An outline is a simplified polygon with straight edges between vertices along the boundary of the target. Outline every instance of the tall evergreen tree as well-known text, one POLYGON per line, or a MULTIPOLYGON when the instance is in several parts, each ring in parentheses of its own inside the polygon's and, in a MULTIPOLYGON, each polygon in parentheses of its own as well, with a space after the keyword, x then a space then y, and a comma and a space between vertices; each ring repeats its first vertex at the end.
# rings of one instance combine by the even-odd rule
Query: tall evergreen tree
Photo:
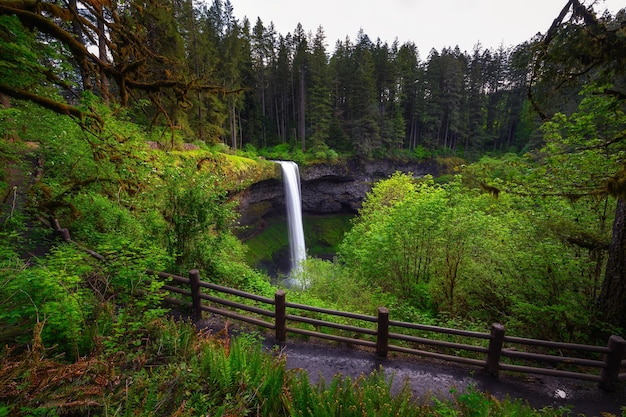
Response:
POLYGON ((291 70, 291 60, 289 52, 288 44, 290 40, 290 34, 287 38, 280 35, 278 41, 278 50, 273 79, 274 107, 276 130, 277 135, 281 143, 287 143, 288 131, 290 127, 289 110, 291 103, 291 91, 292 83, 290 82, 292 77, 291 70))
POLYGON ((310 76, 309 97, 309 107, 308 116, 311 132, 310 142, 313 147, 322 147, 326 145, 329 137, 329 132, 332 116, 330 82, 328 64, 328 57, 326 53, 325 38, 325 34, 321 25, 317 30, 316 34, 313 40, 313 47, 309 62, 308 68, 310 76))
POLYGON ((484 142, 484 129, 486 121, 485 101, 486 97, 486 88, 484 75, 485 58, 485 51, 483 51, 479 43, 474 48, 468 68, 467 115, 467 134, 464 145, 466 153, 470 151, 470 148, 481 149, 484 142))
POLYGON ((397 66, 398 42, 394 42, 391 48, 386 44, 379 40, 373 47, 373 54, 374 68, 376 80, 376 92, 378 99, 379 121, 381 140, 385 152, 401 148, 405 133, 404 117, 402 113, 399 99, 398 84, 398 70, 397 66))
POLYGON ((231 92, 221 97, 227 112, 227 123, 224 128, 226 136, 222 139, 228 142, 233 149, 238 149, 241 143, 240 112, 243 105, 243 96, 242 69, 246 60, 249 59, 249 49, 240 24, 235 18, 233 12, 233 7, 230 0, 215 0, 208 12, 208 21, 219 40, 217 48, 220 59, 218 63, 217 76, 223 83, 226 91, 231 92))
POLYGON ((272 65, 275 60, 274 46, 275 40, 275 32, 272 24, 266 28, 259 17, 253 29, 251 42, 252 52, 252 62, 254 70, 256 74, 256 89, 260 103, 261 115, 261 135, 260 146, 267 146, 268 123, 271 112, 271 96, 270 83, 271 75, 267 72, 272 70, 272 65))
POLYGON ((306 119, 307 97, 307 79, 309 71, 309 49, 307 36, 301 24, 299 22, 292 38, 292 53, 293 57, 292 66, 292 74, 293 110, 294 117, 297 127, 297 136, 300 141, 302 151, 306 151, 306 119))
POLYGON ((415 43, 405 43, 399 49, 397 58, 398 76, 397 75, 398 92, 401 109, 405 123, 405 133, 404 146, 410 150, 415 149, 419 142, 422 129, 422 115, 424 111, 423 72, 419 59, 419 54, 415 43))
POLYGON ((489 95, 487 104, 486 129, 494 150, 502 150, 502 140, 501 140, 503 125, 503 117, 502 113, 503 109, 502 102, 505 98, 506 93, 504 88, 506 79, 506 70, 505 66, 507 62, 506 51, 501 47, 494 53, 490 52, 486 57, 485 68, 485 76, 489 95))
POLYGON ((429 103, 427 110, 427 129, 431 142, 431 146, 439 146, 444 149, 456 150, 458 139, 462 139, 463 131, 462 104, 465 93, 465 78, 467 61, 457 48, 455 50, 444 48, 441 54, 434 52, 430 55, 426 70, 426 92, 429 103))
POLYGON ((358 35, 352 54, 352 61, 355 69, 350 81, 348 102, 350 106, 351 119, 349 125, 349 131, 354 142, 354 146, 357 154, 363 157, 370 158, 374 156, 375 152, 381 150, 380 135, 380 127, 378 123, 378 110, 374 62, 372 55, 372 44, 368 36, 361 30, 358 35))

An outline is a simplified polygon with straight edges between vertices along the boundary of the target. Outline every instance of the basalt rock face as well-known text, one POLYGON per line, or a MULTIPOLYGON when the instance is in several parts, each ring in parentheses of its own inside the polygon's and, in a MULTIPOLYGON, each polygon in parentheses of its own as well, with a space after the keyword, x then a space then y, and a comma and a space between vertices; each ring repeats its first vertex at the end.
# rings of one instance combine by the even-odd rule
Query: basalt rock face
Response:
MULTIPOLYGON (((436 176, 438 172, 436 163, 429 161, 424 162, 385 160, 362 161, 353 159, 341 163, 311 165, 300 168, 302 199, 302 209, 305 214, 319 214, 356 213, 361 206, 363 199, 377 181, 388 177, 397 171, 411 173, 417 178, 429 174, 436 176)), ((240 223, 249 231, 244 234, 253 234, 255 230, 262 229, 266 219, 286 214, 282 177, 278 177, 253 184, 239 196, 240 223)))
POLYGON ((308 166, 301 169, 301 175, 303 210, 305 213, 318 214, 326 214, 346 212, 356 213, 366 195, 377 181, 387 178, 397 171, 411 173, 417 178, 428 174, 437 175, 436 164, 432 162, 410 162, 390 160, 383 160, 361 161, 352 159, 343 164, 321 164, 308 166))

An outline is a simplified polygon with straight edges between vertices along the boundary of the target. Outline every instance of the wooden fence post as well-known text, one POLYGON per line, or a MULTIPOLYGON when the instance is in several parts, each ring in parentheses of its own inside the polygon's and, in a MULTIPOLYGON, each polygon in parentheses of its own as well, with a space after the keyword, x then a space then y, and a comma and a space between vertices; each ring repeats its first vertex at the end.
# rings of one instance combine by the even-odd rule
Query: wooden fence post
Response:
POLYGON ((385 307, 378 307, 377 333, 376 350, 378 356, 386 357, 388 352, 389 328, 389 310, 385 307))
POLYGON ((489 344, 487 360, 486 365, 486 371, 494 376, 498 376, 501 353, 504 342, 505 330, 504 325, 496 323, 491 325, 491 336, 489 344))
POLYGON ((609 352, 604 355, 604 360, 605 366, 602 368, 600 376, 601 379, 599 384, 600 388, 606 391, 615 391, 617 387, 621 364, 626 348, 626 341, 620 336, 613 335, 609 337, 608 346, 609 352))
POLYGON ((199 286, 200 279, 200 275, 199 270, 195 269, 189 270, 189 277, 191 290, 192 304, 192 317, 194 321, 201 320, 202 316, 201 300, 200 293, 200 284, 199 286))
POLYGON ((286 294, 284 290, 278 290, 275 294, 275 336, 277 341, 282 342, 286 341, 286 294))

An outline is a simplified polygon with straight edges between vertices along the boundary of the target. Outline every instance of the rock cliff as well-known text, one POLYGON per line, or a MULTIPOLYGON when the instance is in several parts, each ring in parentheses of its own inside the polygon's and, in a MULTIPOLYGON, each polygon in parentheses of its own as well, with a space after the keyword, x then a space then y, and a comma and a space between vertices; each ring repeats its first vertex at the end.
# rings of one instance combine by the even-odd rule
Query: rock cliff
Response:
MULTIPOLYGON (((438 165, 433 161, 417 162, 413 161, 381 160, 364 161, 353 159, 336 163, 315 164, 300 168, 302 197, 302 209, 305 214, 321 214, 356 213, 361 206, 363 200, 375 182, 388 177, 397 171, 411 173, 418 178, 427 174, 438 175, 438 165)), ((284 192, 282 178, 279 177, 255 183, 239 195, 240 222, 247 230, 246 234, 253 234, 263 227, 264 220, 276 216, 281 216, 285 214, 284 192)))

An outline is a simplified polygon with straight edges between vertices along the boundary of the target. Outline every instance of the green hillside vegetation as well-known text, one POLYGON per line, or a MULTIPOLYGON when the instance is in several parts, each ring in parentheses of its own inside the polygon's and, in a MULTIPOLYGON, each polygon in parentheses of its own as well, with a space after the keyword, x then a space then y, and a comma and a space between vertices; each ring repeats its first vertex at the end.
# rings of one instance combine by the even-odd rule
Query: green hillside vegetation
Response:
MULTIPOLYGON (((299 163, 340 162, 345 158, 435 158, 450 169, 445 177, 417 179, 400 172, 374 186, 344 237, 333 223, 310 223, 306 231, 321 238, 310 247, 313 254, 329 245, 338 256, 332 261, 310 258, 299 278, 310 284, 304 291, 290 290, 290 300, 369 314, 382 305, 393 308, 395 319, 485 331, 493 321, 506 325, 508 334, 554 340, 605 344, 608 334, 624 335, 626 327, 626 220, 625 117, 626 12, 601 17, 575 0, 568 2, 545 34, 509 50, 433 50, 423 62, 413 44, 373 42, 362 31, 354 41, 339 42, 332 54, 325 51, 323 30, 308 36, 300 25, 284 37, 260 22, 238 21, 230 1, 214 0, 211 5, 184 1, 136 2, 0 0, 0 357, 0 416, 147 415, 342 415, 562 415, 564 410, 533 410, 518 401, 501 401, 472 390, 456 394, 454 400, 411 398, 408 388, 393 396, 380 372, 355 380, 340 377, 315 386, 301 372, 287 371, 280 352, 264 353, 255 334, 232 339, 227 330, 210 335, 182 321, 170 320, 160 280, 146 269, 185 275, 194 267, 209 281, 270 297, 276 290, 267 275, 250 266, 253 254, 237 237, 236 193, 256 182, 281 175, 273 159, 292 159, 299 163), (56 226, 70 230, 72 242, 60 240, 56 226)), ((286 238, 277 226, 274 242, 286 238)))

